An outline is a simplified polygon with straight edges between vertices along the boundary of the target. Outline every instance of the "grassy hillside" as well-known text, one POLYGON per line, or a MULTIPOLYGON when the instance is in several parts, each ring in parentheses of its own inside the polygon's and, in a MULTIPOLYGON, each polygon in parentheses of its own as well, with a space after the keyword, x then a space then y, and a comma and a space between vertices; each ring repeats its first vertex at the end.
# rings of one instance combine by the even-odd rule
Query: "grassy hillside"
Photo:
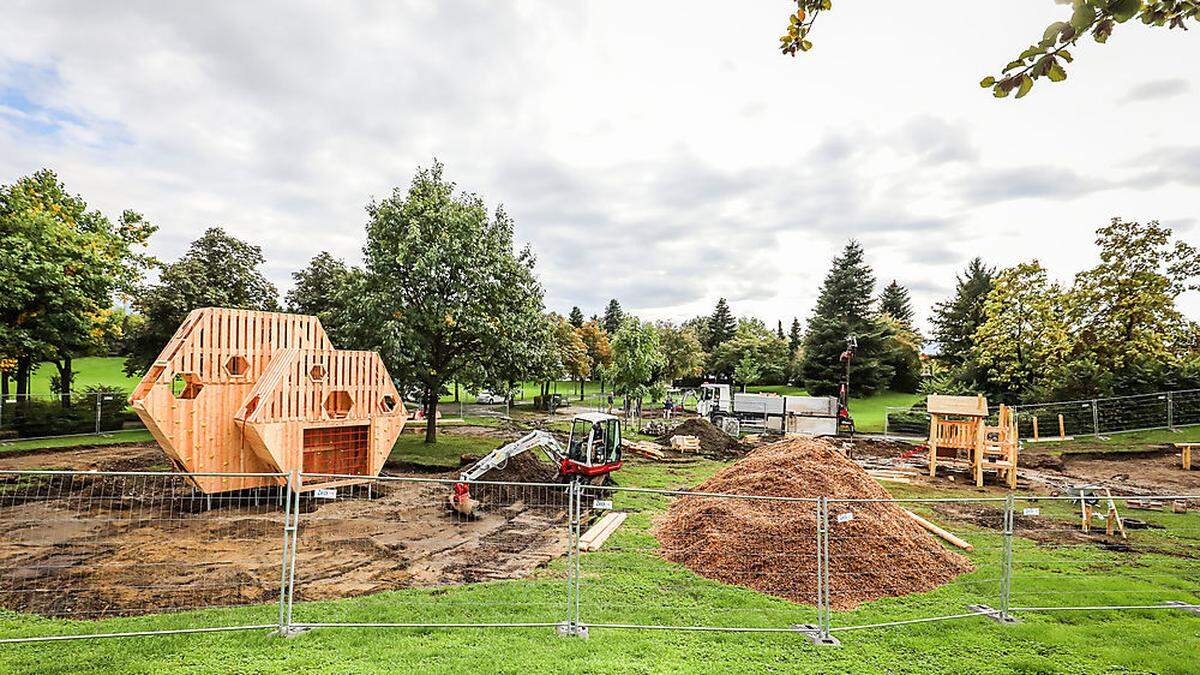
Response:
MULTIPOLYGON (((73 360, 73 367, 75 374, 75 389, 82 389, 90 385, 102 385, 119 387, 127 391, 135 387, 140 378, 127 378, 122 371, 123 359, 118 357, 84 357, 73 360)), ((52 394, 50 384, 51 378, 57 375, 57 370, 53 363, 46 362, 40 365, 31 378, 31 393, 37 395, 47 395, 52 394)))

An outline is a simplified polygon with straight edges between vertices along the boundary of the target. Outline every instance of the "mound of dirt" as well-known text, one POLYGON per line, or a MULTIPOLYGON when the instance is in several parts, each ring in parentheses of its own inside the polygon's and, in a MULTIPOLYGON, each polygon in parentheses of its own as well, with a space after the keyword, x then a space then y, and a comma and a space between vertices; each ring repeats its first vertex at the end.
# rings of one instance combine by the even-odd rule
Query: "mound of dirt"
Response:
MULTIPOLYGON (((813 604, 817 602, 817 505, 813 503, 697 496, 684 496, 673 501, 666 514, 653 526, 662 556, 703 576, 726 583, 740 585, 792 601, 813 604)), ((831 503, 829 547, 831 605, 837 610, 851 609, 866 601, 931 590, 974 568, 967 558, 946 548, 906 515, 902 506, 891 502, 831 503)), ((760 447, 695 488, 697 492, 803 498, 847 498, 890 499, 890 494, 825 440, 790 439, 760 447)))
MULTIPOLYGON (((507 506, 517 502, 525 502, 540 506, 564 505, 568 502, 565 487, 553 487, 530 485, 501 485, 479 484, 471 486, 471 496, 480 502, 480 507, 486 509, 507 506)), ((491 470, 482 475, 478 480, 485 481, 498 481, 516 483, 557 483, 557 468, 536 450, 509 458, 504 465, 491 470)))
POLYGON ((700 418, 690 418, 656 440, 661 443, 669 446, 671 437, 678 436, 694 436, 698 438, 700 443, 700 453, 706 456, 723 459, 740 456, 746 453, 747 449, 744 445, 719 429, 706 419, 700 418))

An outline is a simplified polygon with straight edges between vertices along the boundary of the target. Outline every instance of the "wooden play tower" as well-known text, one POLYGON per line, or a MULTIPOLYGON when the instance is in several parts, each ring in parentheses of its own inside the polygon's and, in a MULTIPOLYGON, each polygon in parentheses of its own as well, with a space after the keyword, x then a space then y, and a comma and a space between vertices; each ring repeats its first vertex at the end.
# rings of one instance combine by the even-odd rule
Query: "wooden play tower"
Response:
POLYGON ((971 472, 977 486, 983 486, 983 470, 993 470, 1012 490, 1016 485, 1019 444, 1016 421, 1011 408, 1000 404, 995 426, 988 425, 988 403, 983 396, 964 396, 930 395, 927 400, 927 410, 930 416, 929 451, 929 475, 933 478, 939 465, 965 468, 971 472))
POLYGON ((340 475, 336 478, 306 478, 298 488, 309 489, 361 481, 378 475, 407 418, 398 392, 377 352, 335 350, 316 316, 204 307, 189 314, 130 396, 132 407, 179 470, 189 473, 199 490, 212 493, 285 483, 278 477, 194 474, 290 473, 294 471, 340 475))

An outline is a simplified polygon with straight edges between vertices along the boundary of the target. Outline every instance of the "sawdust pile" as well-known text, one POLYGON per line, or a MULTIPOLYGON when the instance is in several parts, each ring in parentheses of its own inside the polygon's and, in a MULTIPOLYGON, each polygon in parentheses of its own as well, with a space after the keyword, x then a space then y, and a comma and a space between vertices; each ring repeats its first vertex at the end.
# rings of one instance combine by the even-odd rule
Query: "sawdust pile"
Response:
MULTIPOLYGON (((808 502, 786 502, 686 496, 676 499, 653 529, 664 557, 708 578, 747 587, 796 602, 817 603, 816 504, 808 502)), ((830 595, 833 608, 845 611, 871 600, 932 590, 973 569, 967 558, 948 549, 905 515, 901 505, 883 502, 830 505, 830 595), (852 513, 852 520, 837 523, 837 515, 852 513)), ((890 495, 855 464, 847 460, 827 442, 814 439, 791 439, 760 447, 695 488, 699 492, 808 498, 820 497, 889 499, 890 495)))
POLYGON ((737 440, 719 429, 706 419, 700 418, 690 418, 669 432, 659 437, 656 441, 669 446, 671 437, 678 436, 694 436, 698 438, 700 443, 700 453, 706 456, 725 459, 745 454, 747 448, 737 440))

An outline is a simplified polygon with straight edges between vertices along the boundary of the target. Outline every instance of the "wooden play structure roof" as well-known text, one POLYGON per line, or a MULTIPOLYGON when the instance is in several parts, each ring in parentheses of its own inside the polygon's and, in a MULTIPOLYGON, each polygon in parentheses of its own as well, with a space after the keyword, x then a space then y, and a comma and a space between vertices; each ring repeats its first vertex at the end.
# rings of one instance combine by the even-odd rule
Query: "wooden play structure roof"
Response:
POLYGON ((209 493, 283 483, 276 477, 200 475, 195 474, 288 473, 295 471, 342 475, 346 478, 308 479, 301 488, 325 486, 378 475, 408 416, 385 366, 376 352, 335 350, 316 316, 203 307, 189 314, 131 395, 130 404, 177 467, 191 475, 198 488, 209 493))
POLYGON ((928 395, 927 402, 927 412, 934 415, 946 415, 970 417, 988 417, 988 404, 986 399, 983 395, 969 396, 935 395, 928 395))

